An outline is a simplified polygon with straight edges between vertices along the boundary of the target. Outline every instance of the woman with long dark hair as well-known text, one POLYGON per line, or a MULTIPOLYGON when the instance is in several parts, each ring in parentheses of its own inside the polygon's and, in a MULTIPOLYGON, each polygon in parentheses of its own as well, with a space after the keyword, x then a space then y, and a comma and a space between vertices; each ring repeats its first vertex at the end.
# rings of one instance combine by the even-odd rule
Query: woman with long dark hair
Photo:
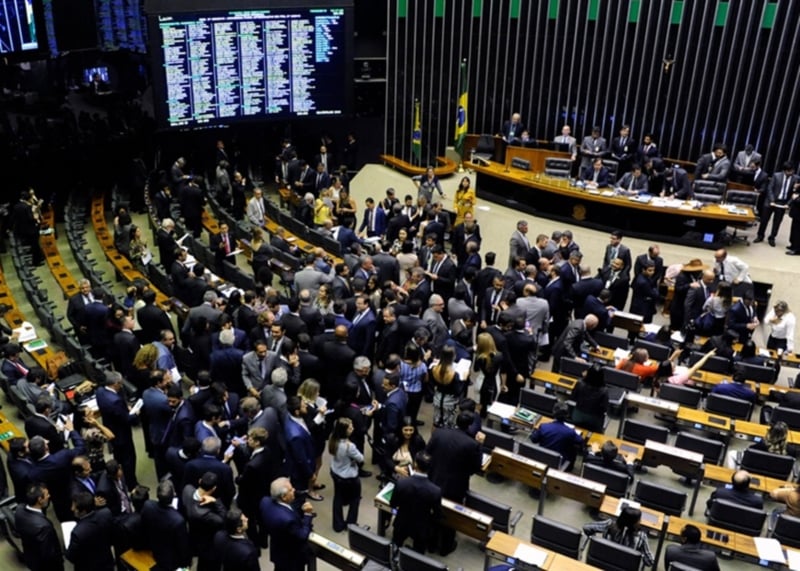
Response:
POLYGON ((600 532, 604 538, 626 547, 634 549, 642 554, 642 562, 645 568, 653 565, 654 559, 647 538, 647 533, 640 529, 641 510, 627 505, 622 510, 616 520, 604 520, 589 523, 583 526, 583 531, 588 537, 600 532))
POLYGON ((453 365, 455 358, 455 351, 453 347, 447 345, 442 348, 439 362, 433 366, 430 372, 430 376, 434 389, 433 405, 434 409, 434 426, 451 428, 455 427, 456 407, 462 392, 462 385, 461 380, 453 365))

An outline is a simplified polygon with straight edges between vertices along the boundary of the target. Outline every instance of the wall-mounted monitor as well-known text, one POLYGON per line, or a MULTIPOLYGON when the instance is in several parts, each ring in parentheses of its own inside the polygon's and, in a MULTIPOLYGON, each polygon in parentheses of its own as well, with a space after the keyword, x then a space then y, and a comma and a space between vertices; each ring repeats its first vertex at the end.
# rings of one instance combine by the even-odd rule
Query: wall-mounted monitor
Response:
POLYGON ((352 10, 345 0, 339 4, 311 7, 286 6, 275 8, 220 9, 187 12, 153 13, 150 17, 150 48, 153 59, 153 79, 157 120, 162 128, 210 127, 239 121, 344 115, 349 112, 352 74, 350 59, 352 36, 352 10))
POLYGON ((0 54, 17 54, 29 52, 37 52, 40 48, 40 34, 38 30, 37 19, 34 14, 34 0, 0 0, 0 54))

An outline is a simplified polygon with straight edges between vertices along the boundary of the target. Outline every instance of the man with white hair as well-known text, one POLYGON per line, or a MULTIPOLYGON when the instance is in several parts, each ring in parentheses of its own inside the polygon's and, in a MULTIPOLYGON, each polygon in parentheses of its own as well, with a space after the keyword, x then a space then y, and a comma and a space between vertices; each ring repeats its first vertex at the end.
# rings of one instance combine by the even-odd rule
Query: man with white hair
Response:
POLYGON ((264 386, 260 396, 262 408, 272 407, 278 412, 281 419, 285 419, 287 412, 287 396, 285 391, 285 387, 289 379, 287 371, 283 368, 277 368, 272 371, 270 376, 271 384, 264 386))
POLYGON ((301 270, 295 273, 295 289, 299 292, 305 290, 312 291, 315 297, 321 285, 332 282, 335 274, 332 269, 329 273, 324 273, 318 269, 317 262, 317 257, 313 254, 307 254, 305 260, 305 265, 301 270))
POLYGON ((270 486, 270 497, 262 499, 259 507, 262 523, 270 538, 270 559, 274 566, 275 571, 301 571, 305 568, 310 556, 308 538, 312 529, 313 507, 311 503, 305 501, 297 511, 292 505, 296 503, 294 487, 288 478, 282 477, 273 481, 270 486))
POLYGON ((248 202, 246 210, 247 217, 253 226, 262 227, 265 225, 265 208, 262 188, 254 188, 252 199, 248 202))
POLYGON ((174 236, 175 222, 170 218, 164 218, 161 222, 157 235, 156 241, 159 249, 159 260, 161 264, 168 271, 175 259, 174 251, 180 247, 174 236))
POLYGON ((211 351, 209 360, 210 364, 209 369, 213 379, 224 380, 229 390, 236 393, 240 396, 245 396, 247 393, 241 374, 244 351, 239 348, 234 346, 235 338, 235 333, 233 328, 227 328, 220 331, 219 336, 219 346, 211 351))
POLYGON ((598 317, 593 314, 588 314, 582 319, 575 319, 567 326, 555 342, 553 346, 552 357, 553 357, 552 372, 559 372, 561 364, 561 357, 564 356, 572 358, 581 362, 586 362, 586 358, 582 357, 582 351, 581 347, 584 341, 594 348, 599 346, 597 342, 592 337, 590 332, 596 328, 599 322, 598 317))
POLYGON ((444 298, 441 295, 433 293, 428 300, 428 307, 423 314, 422 319, 425 323, 432 334, 431 346, 434 353, 438 355, 438 353, 444 345, 448 337, 448 328, 442 316, 445 306, 444 298))

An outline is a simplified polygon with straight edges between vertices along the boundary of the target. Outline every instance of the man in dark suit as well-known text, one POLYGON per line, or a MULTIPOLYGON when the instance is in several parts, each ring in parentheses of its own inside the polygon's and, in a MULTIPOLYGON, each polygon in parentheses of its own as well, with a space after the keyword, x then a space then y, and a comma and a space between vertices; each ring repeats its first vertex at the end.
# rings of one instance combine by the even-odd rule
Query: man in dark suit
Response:
POLYGON ((630 128, 627 124, 622 126, 619 132, 619 136, 612 139, 611 146, 611 158, 618 162, 618 172, 627 172, 630 168, 632 162, 636 157, 638 149, 638 144, 630 135, 630 128))
POLYGON ((667 196, 673 196, 674 198, 686 200, 693 198, 693 189, 687 171, 677 164, 673 164, 665 170, 665 182, 662 191, 662 195, 667 196))
POLYGON ((322 346, 320 357, 327 367, 328 376, 322 388, 323 394, 330 402, 335 402, 339 396, 341 388, 347 376, 352 369, 353 359, 358 355, 348 344, 348 331, 346 325, 337 325, 334 330, 334 338, 325 342, 322 346))
POLYGON ((578 314, 583 306, 586 299, 589 295, 598 295, 604 286, 603 280, 597 277, 592 277, 591 270, 587 264, 580 265, 580 278, 572 287, 572 303, 576 318, 584 316, 578 314))
POLYGON ((727 500, 741 506, 748 507, 760 510, 763 509, 763 498, 760 494, 750 490, 751 475, 745 470, 737 470, 732 477, 731 484, 718 488, 712 493, 707 502, 709 508, 715 500, 727 500))
POLYGON ((226 510, 221 501, 216 497, 218 478, 214 472, 205 472, 199 477, 197 482, 187 484, 183 489, 181 496, 181 502, 189 528, 190 545, 198 560, 197 571, 219 571, 218 554, 214 552, 213 539, 217 532, 223 529, 226 510))
POLYGON ((229 227, 227 223, 221 222, 219 226, 219 232, 211 236, 209 240, 211 252, 214 252, 216 269, 217 273, 223 274, 223 260, 236 265, 236 257, 230 255, 236 248, 236 243, 235 239, 229 231, 229 227))
POLYGON ((432 287, 432 293, 436 293, 447 299, 452 297, 457 277, 457 270, 454 263, 446 254, 441 245, 435 245, 432 250, 433 261, 432 268, 426 275, 431 279, 432 287))
POLYGON ((292 182, 292 187, 295 193, 302 196, 308 192, 317 195, 315 182, 316 178, 315 173, 306 162, 301 160, 299 163, 299 171, 292 182))
POLYGON ((609 184, 609 171, 603 164, 602 159, 599 158, 594 160, 590 166, 584 169, 581 173, 581 179, 584 183, 587 189, 607 188, 609 184))
POLYGON ((407 538, 412 538, 414 550, 424 555, 429 544, 433 530, 441 516, 441 489, 428 478, 432 460, 431 455, 424 451, 419 451, 414 458, 414 472, 411 477, 399 479, 393 492, 390 504, 397 512, 393 525, 394 531, 392 541, 396 546, 401 547, 407 538))
POLYGON ((212 472, 217 476, 218 480, 216 495, 226 507, 230 506, 235 494, 234 479, 231 467, 224 461, 219 460, 221 445, 220 439, 215 436, 209 436, 202 441, 201 454, 186 463, 181 484, 181 489, 187 485, 196 485, 205 472, 212 472))
POLYGON ((252 571, 260 571, 258 546, 257 542, 247 537, 251 535, 250 528, 256 526, 258 517, 251 518, 243 514, 241 510, 232 507, 227 513, 225 519, 225 529, 215 535, 213 544, 214 552, 219 555, 220 562, 223 570, 252 571))
POLYGON ((582 449, 584 445, 583 437, 566 423, 569 413, 568 404, 558 402, 553 409, 553 421, 542 424, 532 432, 529 438, 534 443, 560 454, 563 460, 568 462, 567 471, 571 471, 578 451, 582 449))
POLYGON ((75 331, 79 339, 84 343, 88 343, 87 332, 85 320, 85 307, 93 301, 91 282, 87 279, 83 278, 78 281, 79 292, 71 297, 68 302, 67 309, 67 318, 75 331))
POLYGON ((33 466, 33 463, 29 455, 27 438, 21 437, 14 437, 8 440, 9 444, 6 466, 13 485, 14 495, 18 504, 24 504, 26 488, 30 482, 29 476, 33 466))
POLYGON ((552 371, 556 373, 560 371, 560 361, 562 356, 569 357, 581 361, 585 361, 581 356, 581 347, 584 341, 588 342, 593 347, 599 346, 592 337, 590 332, 598 327, 599 320, 595 315, 590 314, 581 319, 572 320, 553 344, 553 358, 552 371))
POLYGON ((454 252, 458 261, 460 267, 466 259, 466 246, 467 242, 474 242, 480 247, 482 239, 479 226, 471 212, 465 213, 463 222, 453 227, 452 235, 451 239, 454 252))
POLYGON ((95 498, 89 491, 81 491, 73 496, 72 507, 77 523, 72 531, 68 548, 66 552, 66 558, 73 563, 75 571, 114 571, 115 567, 114 556, 112 552, 113 535, 115 528, 112 513, 106 508, 95 509, 95 498))
POLYGON ((125 315, 122 319, 121 330, 113 335, 113 343, 117 369, 126 377, 130 377, 133 367, 133 361, 141 345, 134 333, 135 319, 129 315, 125 315))
POLYGON ((392 243, 397 238, 400 229, 404 229, 408 230, 411 226, 411 222, 409 216, 403 213, 403 206, 399 203, 395 203, 392 207, 391 215, 388 219, 386 226, 385 237, 387 242, 392 243))
POLYGON ((713 287, 715 275, 713 270, 704 270, 700 281, 694 286, 690 287, 686 295, 683 308, 684 312, 684 326, 694 319, 700 316, 703 311, 703 307, 706 301, 713 291, 713 287))
POLYGON ((64 449, 64 438, 50 417, 52 410, 52 397, 48 394, 44 394, 39 396, 34 404, 35 413, 25 420, 24 426, 26 435, 29 439, 35 436, 40 436, 46 439, 49 444, 49 450, 51 454, 58 452, 64 449))
POLYGON ((631 171, 623 175, 615 184, 615 192, 629 196, 635 196, 639 194, 647 193, 649 188, 648 176, 644 174, 640 165, 634 164, 631 171))
POLYGON ((22 541, 23 557, 26 566, 33 571, 63 571, 64 567, 60 541, 53 525, 44 513, 50 502, 50 494, 46 485, 38 483, 29 485, 25 492, 25 503, 15 510, 15 528, 22 541))
POLYGON ((14 234, 18 240, 29 247, 32 257, 32 265, 37 266, 43 263, 44 257, 39 241, 39 225, 34 215, 33 209, 30 201, 30 191, 24 190, 21 194, 20 200, 14 205, 11 212, 10 221, 13 225, 14 234))
POLYGON ((622 244, 623 234, 620 230, 611 231, 609 243, 606 247, 602 267, 608 267, 613 259, 618 258, 623 261, 623 266, 622 271, 629 274, 632 267, 632 263, 630 250, 626 245, 622 244))
POLYGON ((373 252, 372 257, 373 263, 377 271, 378 281, 379 286, 382 287, 388 280, 398 285, 399 281, 399 274, 400 270, 398 261, 395 257, 384 250, 380 243, 376 243, 373 252))
POLYGON ((70 439, 73 444, 73 448, 50 453, 47 441, 42 436, 36 436, 30 439, 29 444, 30 456, 34 463, 29 473, 29 482, 41 482, 46 485, 52 496, 53 505, 57 518, 62 522, 74 519, 71 510, 71 496, 72 462, 75 457, 86 454, 83 440, 68 420, 66 427, 70 432, 70 439))
POLYGON ((598 276, 603 282, 603 288, 609 290, 611 294, 611 301, 613 306, 618 309, 623 310, 626 306, 630 282, 630 278, 629 274, 623 271, 624 262, 618 259, 611 261, 609 266, 601 270, 598 276))
POLYGON ((715 552, 710 549, 705 549, 701 547, 701 531, 696 525, 688 524, 682 528, 680 538, 682 544, 672 544, 668 546, 665 551, 664 565, 668 570, 673 562, 680 563, 699 571, 719 571, 720 569, 715 552))
POLYGON ((156 293, 149 289, 143 293, 142 298, 145 305, 136 312, 137 319, 141 328, 140 335, 140 342, 144 344, 159 340, 161 331, 166 330, 173 331, 172 323, 166 312, 155 304, 156 298, 156 293))
POLYGON ((262 499, 269 495, 269 483, 277 477, 280 467, 271 456, 271 452, 267 445, 268 431, 261 427, 254 427, 248 431, 246 439, 246 462, 236 481, 238 488, 237 505, 241 507, 250 522, 248 526, 248 536, 254 541, 258 541, 259 535, 258 507, 262 499))
POLYGON ((358 295, 355 300, 356 308, 356 314, 353 319, 353 324, 348 334, 348 345, 355 351, 357 355, 363 355, 371 358, 374 350, 376 322, 375 315, 370 306, 368 297, 365 295, 358 295))
POLYGON ((501 136, 506 143, 511 143, 518 142, 522 134, 526 129, 525 125, 521 122, 521 117, 519 113, 513 113, 510 119, 504 122, 501 131, 501 136))
POLYGON ((634 263, 633 275, 639 275, 645 265, 645 261, 650 261, 654 266, 655 269, 653 279, 656 284, 660 284, 664 276, 665 270, 663 258, 660 255, 660 248, 658 244, 653 244, 648 247, 648 252, 638 255, 634 263))
POLYGON ((377 205, 372 197, 366 199, 364 213, 361 225, 358 229, 358 234, 363 237, 379 237, 383 236, 386 230, 386 215, 382 208, 377 205))
POLYGON ((397 434, 402 425, 403 419, 406 415, 408 403, 408 397, 404 390, 400 387, 400 373, 385 374, 382 383, 382 388, 386 396, 384 401, 379 410, 379 421, 381 433, 386 435, 393 434, 397 434))
POLYGON ((343 225, 332 227, 332 237, 340 243, 343 252, 347 252, 350 251, 354 244, 360 243, 359 238, 353 230, 343 225))
MULTIPOLYGON (((481 443, 485 437, 480 432, 473 438, 466 434, 473 421, 473 413, 463 410, 456 419, 456 428, 442 428, 435 430, 426 448, 432 459, 430 473, 430 480, 441 489, 442 497, 461 504, 469 488, 469 482, 471 475, 481 470, 481 443)), ((456 549, 455 532, 452 528, 442 528, 440 532, 441 548, 440 553, 444 556, 456 549)))
POLYGON ((306 500, 297 512, 293 506, 297 503, 295 496, 295 489, 288 478, 278 478, 270 484, 270 497, 262 500, 260 506, 261 522, 270 539, 270 559, 274 565, 275 571, 304 571, 310 556, 308 538, 311 531, 314 514, 312 505, 306 500))
POLYGON ((205 199, 203 191, 193 177, 184 185, 179 194, 179 198, 181 207, 181 212, 184 218, 187 230, 190 231, 195 238, 199 238, 202 230, 202 216, 205 199))
POLYGON ((102 288, 94 288, 92 293, 93 301, 85 306, 84 322, 86 327, 86 333, 88 341, 90 345, 90 350, 95 357, 101 358, 106 356, 107 349, 110 344, 107 326, 107 321, 109 314, 109 306, 106 304, 105 295, 102 288))
POLYGON ((105 387, 99 389, 96 393, 97 403, 105 425, 112 431, 115 436, 113 443, 113 455, 123 468, 126 480, 129 486, 134 487, 138 484, 135 472, 136 462, 136 452, 133 440, 132 425, 136 423, 141 409, 135 413, 130 413, 128 406, 121 392, 123 387, 123 376, 117 372, 106 372, 105 387))
POLYGON ((162 439, 163 446, 180 448, 187 437, 193 437, 196 420, 196 416, 190 403, 184 399, 182 390, 179 385, 172 383, 167 388, 167 397, 169 406, 173 411, 172 416, 166 426, 162 439))
POLYGON ((178 568, 191 566, 191 553, 189 537, 184 517, 171 505, 175 497, 175 489, 171 480, 166 479, 159 482, 156 493, 157 501, 148 500, 142 509, 142 523, 147 532, 148 540, 156 565, 153 569, 157 571, 171 571, 178 568))
POLYGON ((767 190, 763 205, 760 224, 754 242, 763 242, 769 219, 772 218, 772 225, 768 240, 769 244, 774 247, 776 237, 784 216, 790 205, 790 201, 800 185, 795 175, 794 165, 790 160, 784 163, 782 171, 774 173, 767 190))
POLYGON ((728 311, 727 320, 727 328, 737 332, 739 341, 743 343, 750 339, 754 330, 757 328, 760 322, 756 314, 756 309, 754 305, 754 296, 752 290, 747 289, 743 294, 740 300, 733 304, 728 311))
POLYGON ((306 404, 304 400, 296 396, 287 398, 287 408, 288 414, 284 422, 284 432, 286 440, 288 472, 293 486, 299 490, 304 496, 308 491, 311 478, 316 468, 314 445, 310 432, 303 419, 306 414, 306 404))

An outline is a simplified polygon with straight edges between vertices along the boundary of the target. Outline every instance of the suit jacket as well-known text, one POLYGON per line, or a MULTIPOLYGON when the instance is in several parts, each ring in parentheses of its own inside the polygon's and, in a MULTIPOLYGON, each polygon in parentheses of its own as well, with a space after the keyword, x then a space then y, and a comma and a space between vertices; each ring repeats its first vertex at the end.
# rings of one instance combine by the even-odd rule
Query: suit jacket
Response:
POLYGON ((527 130, 524 124, 520 122, 513 124, 510 120, 504 122, 501 130, 501 134, 504 140, 511 142, 520 139, 522 133, 527 130), (513 133, 511 132, 513 127, 513 133))
POLYGON ((684 304, 684 325, 688 323, 691 320, 699 316, 703 311, 703 306, 708 296, 712 293, 712 289, 708 286, 705 290, 702 286, 695 288, 691 288, 688 290, 684 304))
POLYGON ((74 564, 75 571, 114 571, 115 563, 112 551, 114 525, 112 513, 106 508, 101 508, 80 519, 72 531, 70 543, 65 556, 74 564))
POLYGON ((232 470, 230 466, 213 456, 203 454, 185 463, 183 475, 183 480, 179 489, 183 489, 186 485, 197 486, 200 479, 205 472, 212 472, 218 476, 217 497, 227 506, 229 506, 235 494, 234 480, 232 470))
POLYGON ((765 200, 765 206, 769 206, 770 203, 779 203, 786 204, 791 198, 794 191, 793 187, 798 181, 797 177, 793 175, 788 185, 788 190, 783 201, 779 200, 786 178, 782 170, 774 173, 770 182, 765 200))
POLYGON ((210 359, 210 372, 213 379, 223 379, 230 390, 241 395, 244 394, 244 387, 241 375, 242 363, 244 352, 240 349, 233 347, 226 347, 211 352, 210 359))
POLYGON ((183 488, 181 501, 189 528, 189 538, 192 549, 199 559, 200 566, 215 560, 217 556, 214 552, 213 540, 216 533, 224 528, 225 520, 225 508, 220 500, 201 505, 194 497, 198 487, 194 485, 188 485, 183 488))
POLYGON ((238 488, 237 505, 241 506, 249 513, 253 513, 263 498, 269 496, 270 483, 278 476, 278 467, 271 456, 271 452, 267 446, 257 453, 252 453, 236 481, 238 488))
POLYGON ((610 325, 611 319, 607 307, 594 295, 589 295, 585 300, 583 306, 580 310, 576 310, 576 318, 582 318, 591 313, 598 317, 599 322, 597 330, 605 330, 610 325))
POLYGON ((82 294, 78 293, 69 298, 67 308, 67 317, 70 323, 75 328, 76 332, 80 327, 85 326, 85 305, 86 307, 85 299, 82 294))
MULTIPOLYGON (((210 236, 209 241, 211 251, 214 253, 216 268, 218 273, 221 273, 223 268, 222 263, 226 260, 235 265, 236 257, 227 255, 224 247, 223 236, 222 232, 210 236)), ((236 248, 236 241, 234 236, 229 231, 227 234, 230 252, 233 252, 236 248)))
POLYGON ((179 246, 177 242, 171 233, 168 233, 162 229, 157 230, 157 243, 159 251, 159 260, 162 266, 167 270, 171 268, 175 258, 174 252, 179 246))
POLYGON ((578 448, 583 446, 583 438, 574 429, 563 422, 557 421, 553 421, 542 424, 535 430, 531 433, 530 438, 531 442, 538 444, 548 449, 559 453, 564 459, 572 461, 575 459, 578 448))
POLYGON ((115 437, 113 443, 115 448, 123 447, 126 449, 133 451, 133 441, 131 425, 137 420, 137 416, 129 413, 127 405, 121 395, 107 388, 100 388, 96 392, 97 403, 103 419, 103 423, 114 433, 115 437))
MULTIPOLYGON (((241 372, 241 376, 246 389, 255 388, 259 392, 268 381, 271 369, 268 365, 269 362, 265 363, 266 373, 262 375, 262 364, 254 350, 250 351, 242 356, 241 372)), ((265 356, 265 361, 269 358, 265 356)))
MULTIPOLYGON (((580 311, 587 297, 591 295, 598 295, 603 288, 604 282, 599 278, 585 278, 585 277, 573 284, 571 291, 573 306, 576 311, 580 311)), ((575 317, 582 317, 576 313, 575 317)))
POLYGON ((536 335, 545 328, 549 320, 549 305, 545 299, 534 296, 518 298, 516 305, 525 312, 525 317, 526 323, 534 335, 536 335))
POLYGON ((279 503, 270 498, 264 498, 260 505, 261 522, 268 533, 270 538, 270 559, 277 568, 294 571, 302 571, 305 567, 310 553, 308 545, 308 537, 312 528, 312 514, 299 514, 288 506, 279 503))
POLYGON ((638 154, 638 143, 631 137, 627 137, 624 142, 624 145, 621 137, 617 136, 612 139, 611 146, 611 157, 619 162, 630 161, 638 154))
POLYGON ((435 430, 427 446, 427 451, 434 457, 429 475, 432 482, 439 486, 443 497, 461 503, 469 488, 469 480, 472 474, 478 472, 481 468, 481 448, 479 443, 462 430, 454 428, 442 428, 435 430))
POLYGON ((396 258, 390 254, 385 252, 380 252, 372 256, 373 262, 378 272, 378 284, 381 285, 390 280, 397 284, 399 283, 399 264, 396 258))
POLYGON ((752 331, 748 330, 747 326, 756 316, 756 309, 754 305, 750 307, 750 316, 748 316, 747 308, 743 302, 739 300, 730 307, 728 311, 727 322, 727 328, 736 331, 739 335, 739 341, 743 343, 752 336, 752 331))
POLYGON ((445 300, 452 296, 458 275, 455 265, 449 256, 445 256, 443 260, 438 264, 434 261, 433 268, 433 273, 437 275, 437 279, 431 281, 432 288, 432 292, 441 295, 445 300))
POLYGON ((514 267, 514 257, 520 257, 525 258, 530 248, 530 243, 527 238, 527 234, 523 236, 518 230, 515 230, 510 239, 509 250, 509 260, 508 267, 514 267))
POLYGON ((643 193, 648 193, 648 179, 646 175, 642 174, 637 177, 634 176, 632 172, 624 174, 621 179, 617 181, 615 186, 620 189, 636 191, 643 193))
POLYGON ((61 545, 53 525, 43 513, 29 509, 23 503, 15 511, 15 527, 22 540, 23 555, 24 561, 28 568, 34 571, 60 571, 64 569, 62 556, 61 545))
POLYGON ((731 167, 731 160, 726 156, 723 157, 714 161, 708 174, 707 180, 722 181, 727 181, 729 171, 731 167))
POLYGON ((51 453, 44 458, 34 462, 29 473, 30 481, 38 481, 46 484, 51 494, 53 508, 60 522, 73 520, 71 509, 71 466, 73 459, 77 456, 85 454, 85 446, 83 440, 77 431, 70 432, 70 438, 73 444, 73 448, 51 453))
POLYGON ((26 419, 24 427, 26 435, 29 439, 35 436, 41 436, 47 440, 51 454, 64 449, 64 438, 50 419, 37 414, 26 419))
POLYGON ((390 503, 391 507, 398 511, 393 524, 395 536, 418 538, 424 540, 429 537, 437 522, 441 517, 441 503, 442 493, 440 488, 425 475, 414 475, 407 478, 400 478, 396 483, 390 503))
POLYGON ((387 221, 385 212, 377 204, 371 209, 365 209, 364 212, 362 222, 358 229, 359 233, 366 231, 368 237, 372 237, 383 236, 386 230, 387 221), (372 219, 374 216, 374 222, 372 219))
POLYGON ((587 330, 583 319, 576 319, 569 323, 567 327, 555 342, 553 348, 553 357, 554 371, 558 371, 558 367, 560 367, 560 360, 562 356, 574 358, 580 355, 581 345, 584 341, 588 341, 591 346, 598 346, 587 330))
POLYGON ((134 358, 141 345, 139 341, 133 332, 119 331, 114 336, 114 346, 118 362, 119 370, 126 378, 130 377, 134 358))
MULTIPOLYGON (((619 244, 617 247, 617 253, 616 257, 622 259, 623 263, 623 272, 630 273, 632 266, 632 262, 630 249, 625 244, 619 244)), ((613 247, 609 243, 606 247, 603 262, 603 267, 609 266, 612 260, 612 253, 613 247)))
POLYGON ((373 353, 375 340, 376 320, 375 315, 372 309, 368 309, 360 319, 354 318, 353 325, 350 329, 348 336, 348 345, 359 355, 371 357, 373 353))
POLYGON ((650 258, 648 252, 640 255, 635 259, 633 271, 633 275, 639 275, 644 267, 645 262, 650 261, 655 265, 655 273, 653 277, 655 283, 660 283, 664 276, 665 271, 663 258, 660 255, 655 258, 650 258))
MULTIPOLYGON (((598 172, 596 181, 595 181, 598 188, 608 187, 609 183, 609 171, 604 165, 598 172)), ((593 181, 595 176, 594 173, 594 167, 590 164, 589 166, 583 169, 581 179, 585 181, 593 181)))
POLYGON ((743 151, 738 152, 734 160, 733 166, 735 170, 739 171, 744 170, 749 170, 748 168, 753 161, 762 161, 762 155, 754 151, 751 153, 749 159, 745 150, 741 150, 743 151))
POLYGON ((479 224, 475 223, 472 231, 468 233, 463 222, 453 227, 451 239, 453 250, 457 258, 460 266, 462 265, 466 257, 466 243, 470 241, 474 242, 480 247, 482 240, 479 224))
POLYGON ((393 242, 397 237, 400 229, 404 229, 408 230, 411 226, 411 223, 407 215, 403 214, 399 214, 391 217, 387 222, 385 231, 387 242, 393 242))
POLYGON ((260 571, 259 556, 259 549, 248 537, 236 537, 230 536, 223 530, 218 532, 215 536, 213 545, 214 551, 221 558, 222 571, 260 571))
POLYGON ((687 172, 682 168, 674 167, 671 172, 671 175, 665 179, 665 183, 664 190, 667 195, 671 195, 677 198, 686 199, 691 199, 693 196, 693 188, 687 172))
POLYGON ((293 417, 287 417, 284 427, 287 449, 287 460, 289 476, 294 487, 298 490, 306 490, 310 479, 316 468, 314 445, 310 433, 293 417))
POLYGON ((380 422, 383 434, 396 434, 402 425, 402 420, 406 414, 408 398, 406 393, 402 389, 398 389, 388 394, 380 410, 380 422))
POLYGON ((763 499, 761 495, 757 493, 749 491, 739 491, 727 486, 723 486, 716 489, 711 495, 708 501, 708 507, 715 500, 727 500, 742 506, 749 507, 760 510, 763 509, 763 499))
POLYGON ((604 284, 604 288, 609 289, 611 293, 611 304, 617 309, 621 310, 626 306, 630 281, 629 274, 623 271, 616 274, 609 267, 602 270, 597 276, 602 279, 604 284))
POLYGON ((673 544, 668 546, 665 551, 664 565, 668 570, 672 562, 682 563, 690 567, 699 571, 719 571, 720 569, 716 555, 712 550, 703 548, 699 545, 681 544, 673 544))
POLYGON ((161 330, 165 330, 174 331, 172 324, 166 312, 153 304, 149 304, 144 306, 137 311, 136 316, 138 322, 141 328, 141 337, 140 339, 142 343, 148 343, 159 339, 161 330))
POLYGON ((601 137, 594 139, 591 135, 584 137, 581 145, 582 167, 584 168, 592 163, 593 158, 602 157, 606 154, 608 147, 606 139, 601 137))
POLYGON ((650 278, 641 273, 636 276, 631 286, 632 296, 630 308, 630 312, 635 314, 642 315, 645 323, 650 323, 656 310, 656 303, 658 299, 658 289, 654 281, 650 278))
POLYGON ((164 507, 152 500, 148 500, 142 509, 142 520, 144 527, 147 531, 148 541, 156 563, 155 571, 171 571, 177 568, 191 565, 191 552, 188 532, 184 518, 178 511, 169 506, 164 507))
POLYGON ((184 399, 176 410, 174 410, 172 418, 170 419, 164 432, 162 443, 170 447, 181 447, 186 437, 194 437, 194 426, 196 422, 196 417, 193 409, 190 403, 184 399))

